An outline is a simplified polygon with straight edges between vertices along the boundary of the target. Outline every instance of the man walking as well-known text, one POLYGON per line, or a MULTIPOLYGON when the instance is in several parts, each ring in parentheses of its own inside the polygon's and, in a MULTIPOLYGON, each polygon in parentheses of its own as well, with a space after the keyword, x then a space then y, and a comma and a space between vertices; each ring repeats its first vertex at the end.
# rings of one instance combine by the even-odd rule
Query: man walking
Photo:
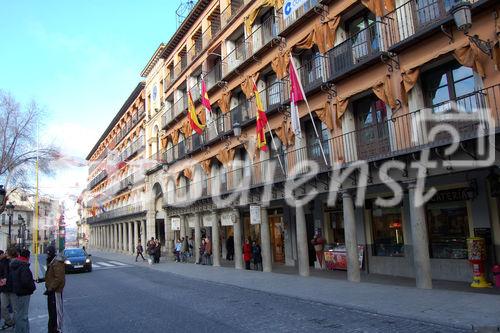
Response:
POLYGON ((62 294, 65 284, 65 269, 64 258, 61 254, 56 254, 56 250, 54 246, 49 246, 47 249, 47 271, 44 279, 37 280, 37 282, 45 282, 46 290, 48 314, 49 315, 48 326, 48 333, 62 333, 63 321, 63 305, 62 294))
MULTIPOLYGON (((0 250, 0 292, 1 316, 4 320, 4 325, 0 328, 3 330, 14 326, 14 321, 9 310, 9 304, 12 309, 12 300, 13 296, 12 291, 12 283, 9 277, 9 269, 10 259, 7 254, 0 250)), ((14 253, 14 257, 16 257, 18 253, 14 253)))
MULTIPOLYGON (((29 267, 30 250, 22 249, 17 257, 11 261, 9 268, 9 275, 12 281, 12 290, 14 294, 13 301, 14 318, 15 322, 15 333, 29 333, 30 330, 28 317, 30 298, 36 288, 32 273, 29 267)), ((9 248, 9 255, 15 254, 16 249, 10 250, 9 248)))
POLYGON ((143 255, 143 247, 140 240, 139 240, 137 245, 136 248, 136 254, 137 252, 135 260, 137 262, 138 257, 139 257, 140 255, 144 262, 146 260, 143 255))

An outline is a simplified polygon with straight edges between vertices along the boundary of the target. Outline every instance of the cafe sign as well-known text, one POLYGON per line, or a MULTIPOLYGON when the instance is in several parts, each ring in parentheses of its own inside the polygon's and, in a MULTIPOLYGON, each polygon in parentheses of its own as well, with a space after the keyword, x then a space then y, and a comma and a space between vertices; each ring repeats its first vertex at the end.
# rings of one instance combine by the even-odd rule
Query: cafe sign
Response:
POLYGON ((284 19, 286 19, 292 15, 295 11, 301 7, 307 2, 310 0, 286 0, 283 6, 284 10, 283 11, 283 15, 284 19))
POLYGON ((445 190, 439 191, 431 198, 429 202, 443 202, 460 201, 464 201, 471 200, 475 198, 475 192, 473 188, 469 187, 468 188, 464 188, 445 190))
POLYGON ((261 224, 261 207, 258 205, 250 205, 250 224, 254 225, 261 224))
POLYGON ((180 230, 180 218, 178 217, 175 217, 171 218, 171 230, 178 231, 176 230, 180 230))
POLYGON ((235 215, 232 211, 231 213, 222 213, 221 216, 221 225, 224 226, 232 226, 235 222, 235 215))

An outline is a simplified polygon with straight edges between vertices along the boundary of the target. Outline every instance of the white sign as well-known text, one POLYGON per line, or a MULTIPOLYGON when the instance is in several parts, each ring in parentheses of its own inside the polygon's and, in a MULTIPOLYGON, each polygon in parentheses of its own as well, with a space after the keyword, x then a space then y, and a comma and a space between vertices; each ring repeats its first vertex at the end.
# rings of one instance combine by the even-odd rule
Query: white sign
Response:
POLYGON ((206 227, 212 227, 214 222, 214 215, 212 214, 208 214, 210 215, 204 215, 203 218, 203 226, 206 227))
POLYGON ((284 19, 286 19, 290 16, 299 8, 305 4, 308 0, 286 0, 283 6, 283 15, 284 19))
POLYGON ((171 218, 171 230, 180 230, 180 218, 178 217, 175 217, 171 218))
POLYGON ((235 222, 235 217, 234 213, 225 213, 221 214, 221 225, 224 226, 232 226, 235 222))
POLYGON ((261 207, 258 205, 250 205, 250 222, 252 225, 261 224, 261 207))

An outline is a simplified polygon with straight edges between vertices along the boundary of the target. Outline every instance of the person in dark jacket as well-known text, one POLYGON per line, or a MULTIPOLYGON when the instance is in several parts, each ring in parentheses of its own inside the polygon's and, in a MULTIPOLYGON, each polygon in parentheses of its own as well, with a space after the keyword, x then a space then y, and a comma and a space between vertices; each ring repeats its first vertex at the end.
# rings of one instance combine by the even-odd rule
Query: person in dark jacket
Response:
POLYGON ((12 290, 15 295, 13 298, 13 303, 15 326, 15 333, 29 333, 29 322, 28 318, 30 298, 36 288, 32 273, 29 266, 30 250, 22 249, 19 254, 18 257, 12 260, 9 267, 9 275, 12 281, 12 290))
POLYGON ((137 252, 135 260, 137 262, 138 257, 139 257, 140 255, 144 262, 146 260, 143 255, 143 247, 140 240, 139 240, 137 245, 136 248, 136 254, 137 252))
POLYGON ((252 257, 254 265, 254 269, 257 270, 262 270, 262 257, 260 244, 259 246, 256 241, 253 241, 252 246, 252 257))
POLYGON ((243 246, 243 259, 245 263, 245 268, 246 270, 250 270, 251 268, 250 263, 251 265, 252 253, 252 247, 248 238, 247 240, 246 238, 245 243, 243 246))
MULTIPOLYGON (((14 326, 14 320, 9 310, 9 305, 12 309, 12 301, 13 297, 12 288, 12 283, 9 279, 9 267, 11 258, 8 254, 1 251, 0 258, 0 292, 1 316, 4 320, 4 324, 0 329, 4 330, 13 326, 14 326)), ((13 248, 11 254, 13 258, 17 257, 17 251, 13 248)))

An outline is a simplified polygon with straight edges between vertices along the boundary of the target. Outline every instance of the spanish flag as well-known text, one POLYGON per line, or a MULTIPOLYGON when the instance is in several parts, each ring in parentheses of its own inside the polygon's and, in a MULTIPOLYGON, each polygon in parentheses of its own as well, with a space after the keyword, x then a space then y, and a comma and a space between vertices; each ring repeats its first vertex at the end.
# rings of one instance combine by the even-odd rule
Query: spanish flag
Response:
POLYGON ((265 127, 267 124, 267 117, 263 107, 262 101, 259 93, 254 81, 253 90, 255 98, 256 108, 256 121, 257 143, 257 148, 263 151, 267 151, 267 144, 265 134, 265 127))
POLYGON ((188 117, 190 125, 193 130, 200 135, 202 134, 204 126, 200 121, 197 116, 193 100, 190 91, 188 91, 188 117))

